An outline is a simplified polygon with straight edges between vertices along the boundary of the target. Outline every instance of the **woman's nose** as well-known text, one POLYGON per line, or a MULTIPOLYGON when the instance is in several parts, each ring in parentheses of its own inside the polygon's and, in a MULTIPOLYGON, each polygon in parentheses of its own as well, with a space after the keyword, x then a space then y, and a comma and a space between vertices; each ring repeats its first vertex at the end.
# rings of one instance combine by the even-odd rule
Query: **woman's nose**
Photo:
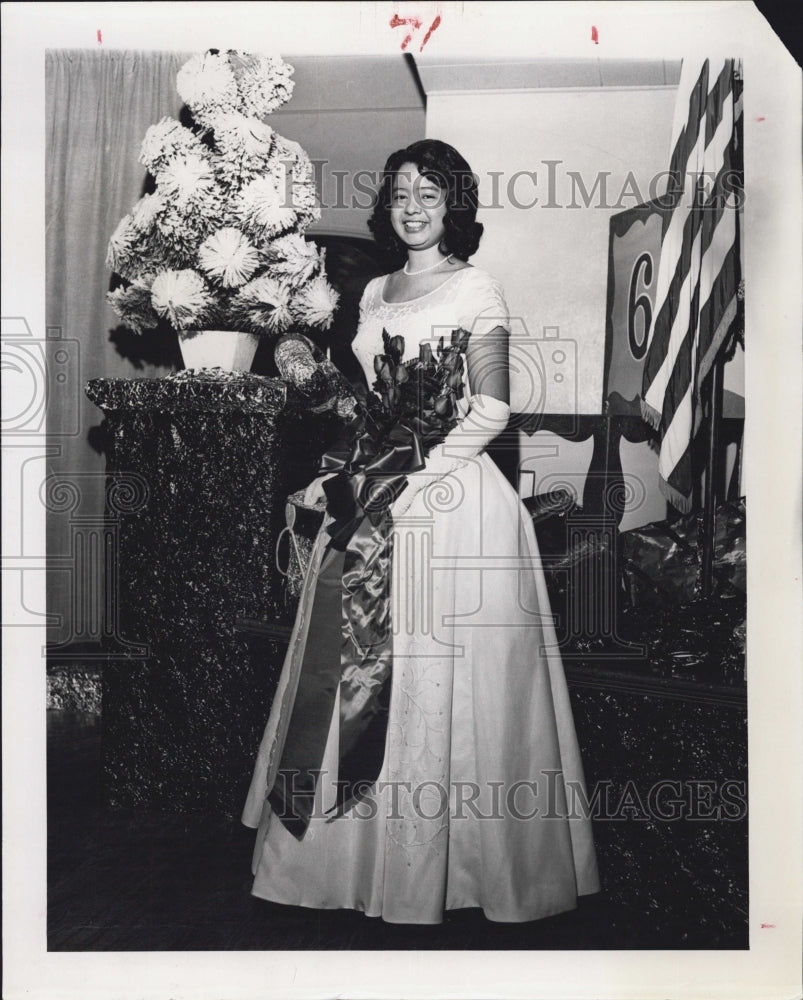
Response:
POLYGON ((420 206, 414 198, 409 198, 405 204, 404 213, 406 215, 414 215, 418 214, 420 210, 420 206))

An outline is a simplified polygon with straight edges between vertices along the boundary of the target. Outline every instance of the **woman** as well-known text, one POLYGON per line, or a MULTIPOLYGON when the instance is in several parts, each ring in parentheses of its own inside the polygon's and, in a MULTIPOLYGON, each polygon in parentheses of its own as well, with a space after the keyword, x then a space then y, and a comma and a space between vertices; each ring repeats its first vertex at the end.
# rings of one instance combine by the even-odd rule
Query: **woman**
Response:
MULTIPOLYGON (((398 256, 400 269, 368 283, 361 303, 359 328, 352 347, 370 385, 374 379, 374 357, 383 351, 382 331, 405 337, 407 358, 459 327, 469 332, 460 420, 393 504, 389 705, 377 705, 350 758, 340 741, 350 739, 349 622, 342 619, 343 564, 322 530, 314 547, 288 655, 257 762, 243 821, 259 828, 254 858, 254 895, 277 902, 320 908, 355 908, 397 923, 440 923, 445 909, 480 907, 491 921, 528 921, 574 908, 579 895, 599 890, 589 819, 582 815, 582 767, 533 529, 517 495, 484 450, 508 421, 508 314, 499 282, 468 262, 480 242, 476 180, 460 154, 444 142, 423 140, 389 157, 371 223, 375 238, 398 256), (346 771, 352 779, 355 762, 371 780, 344 802, 336 781, 346 771), (286 776, 299 761, 313 775, 288 797, 286 776), (380 733, 379 754, 373 768, 370 732, 380 733), (337 682, 332 681, 332 659, 340 651, 337 682)), ((308 503, 322 498, 323 478, 307 490, 308 503)))

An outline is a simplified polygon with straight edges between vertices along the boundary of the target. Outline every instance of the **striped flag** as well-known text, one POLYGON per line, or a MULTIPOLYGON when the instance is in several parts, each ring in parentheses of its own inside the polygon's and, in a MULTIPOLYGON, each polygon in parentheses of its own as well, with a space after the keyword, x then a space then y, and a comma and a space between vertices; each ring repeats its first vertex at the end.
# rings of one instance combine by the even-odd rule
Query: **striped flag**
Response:
POLYGON ((743 199, 742 132, 742 89, 740 65, 730 58, 719 62, 706 60, 701 67, 684 60, 673 122, 671 159, 667 189, 662 201, 665 208, 653 324, 644 367, 642 394, 642 415, 660 434, 659 474, 662 492, 674 506, 686 513, 692 506, 692 444, 701 419, 700 390, 736 317, 740 277, 740 210, 743 199))

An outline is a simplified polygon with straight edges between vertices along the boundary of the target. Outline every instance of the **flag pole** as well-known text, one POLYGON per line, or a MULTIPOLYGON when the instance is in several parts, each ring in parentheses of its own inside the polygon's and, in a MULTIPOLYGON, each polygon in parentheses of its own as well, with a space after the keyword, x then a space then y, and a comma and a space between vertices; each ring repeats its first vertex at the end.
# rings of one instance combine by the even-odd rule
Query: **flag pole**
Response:
POLYGON ((713 564, 715 541, 715 507, 716 503, 715 472, 718 429, 722 411, 723 383, 723 360, 720 352, 713 364, 711 375, 710 412, 705 473, 701 582, 703 599, 711 597, 713 587, 713 564))

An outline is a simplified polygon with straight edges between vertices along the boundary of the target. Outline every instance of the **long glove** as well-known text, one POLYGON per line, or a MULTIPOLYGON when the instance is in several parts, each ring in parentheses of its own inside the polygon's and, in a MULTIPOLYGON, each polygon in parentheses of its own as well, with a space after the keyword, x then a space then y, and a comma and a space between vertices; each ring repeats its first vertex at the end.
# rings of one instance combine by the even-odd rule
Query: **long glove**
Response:
POLYGON ((470 397, 470 409, 440 445, 435 446, 426 458, 424 469, 410 476, 408 484, 391 508, 391 516, 395 522, 408 511, 416 495, 423 489, 458 469, 467 465, 469 461, 479 455, 495 437, 506 428, 510 414, 509 405, 491 396, 476 393, 470 397))

